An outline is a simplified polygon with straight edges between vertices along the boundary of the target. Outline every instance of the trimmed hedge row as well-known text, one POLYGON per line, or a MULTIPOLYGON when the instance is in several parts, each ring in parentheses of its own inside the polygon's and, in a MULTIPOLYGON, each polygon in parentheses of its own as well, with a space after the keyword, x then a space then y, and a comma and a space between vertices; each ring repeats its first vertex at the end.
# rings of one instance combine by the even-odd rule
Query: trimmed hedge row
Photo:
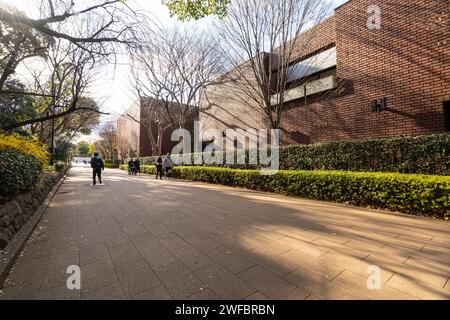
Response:
POLYGON ((104 162, 106 167, 106 165, 113 165, 117 166, 114 168, 119 168, 120 164, 121 166, 121 161, 119 160, 105 160, 104 162))
MULTIPOLYGON (((176 167, 173 171, 173 176, 183 179, 250 189, 296 196, 310 199, 330 201, 377 208, 443 218, 450 217, 450 177, 388 173, 373 173, 333 171, 281 171, 277 174, 272 176, 261 175, 259 170, 242 170, 206 167, 176 167)), ((142 166, 142 173, 155 174, 155 166, 142 166)), ((126 166, 122 166, 122 170, 126 170, 126 166)))
MULTIPOLYGON (((280 148, 280 170, 331 170, 377 172, 394 172, 416 174, 450 175, 450 134, 437 134, 424 136, 408 137, 399 137, 379 139, 338 141, 311 145, 294 145, 280 148)), ((219 164, 211 166, 244 169, 257 169, 259 166, 237 165, 228 166, 219 164)), ((146 157, 141 159, 141 164, 154 164, 157 157, 146 157)), ((248 163, 248 151, 246 151, 246 163, 248 163)), ((188 155, 193 160, 194 154, 188 155)), ((224 160, 227 154, 223 153, 224 160)))
POLYGON ((105 168, 112 169, 119 169, 120 167, 120 165, 118 164, 111 164, 105 163, 105 168))

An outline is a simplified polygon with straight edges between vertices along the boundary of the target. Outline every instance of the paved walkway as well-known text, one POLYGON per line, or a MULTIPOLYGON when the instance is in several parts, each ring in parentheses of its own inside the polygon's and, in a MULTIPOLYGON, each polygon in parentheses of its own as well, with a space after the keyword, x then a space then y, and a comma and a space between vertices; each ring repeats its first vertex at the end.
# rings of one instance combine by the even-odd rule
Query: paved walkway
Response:
POLYGON ((408 217, 334 204, 297 199, 242 190, 176 181, 157 181, 151 176, 129 177, 126 173, 115 170, 105 170, 106 187, 89 188, 90 170, 76 166, 55 197, 50 208, 10 274, 0 295, 1 299, 302 299, 450 299, 450 223, 415 217, 408 217), (81 290, 68 291, 66 270, 69 265, 81 266, 81 290), (381 267, 381 290, 367 290, 368 268, 371 264, 381 267))

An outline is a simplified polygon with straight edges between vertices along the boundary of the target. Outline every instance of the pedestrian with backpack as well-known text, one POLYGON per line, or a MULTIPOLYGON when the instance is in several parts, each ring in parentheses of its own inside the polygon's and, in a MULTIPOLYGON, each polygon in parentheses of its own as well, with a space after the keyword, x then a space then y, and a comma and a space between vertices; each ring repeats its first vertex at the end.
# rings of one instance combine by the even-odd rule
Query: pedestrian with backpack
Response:
POLYGON ((156 179, 158 179, 158 175, 162 181, 163 179, 163 161, 161 156, 160 155, 157 159, 155 164, 156 168, 156 179))
POLYGON ((91 167, 93 170, 93 186, 96 186, 96 178, 98 177, 100 185, 102 184, 102 172, 104 169, 105 168, 104 163, 102 159, 99 155, 99 153, 94 153, 94 157, 91 160, 91 167))

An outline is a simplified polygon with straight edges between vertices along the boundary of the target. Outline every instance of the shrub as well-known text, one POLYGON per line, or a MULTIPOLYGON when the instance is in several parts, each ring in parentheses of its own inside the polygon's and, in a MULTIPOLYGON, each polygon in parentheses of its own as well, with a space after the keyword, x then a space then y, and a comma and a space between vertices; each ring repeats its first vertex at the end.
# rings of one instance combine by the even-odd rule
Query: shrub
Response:
MULTIPOLYGON (((280 170, 331 170, 377 172, 391 172, 439 175, 450 175, 450 134, 431 135, 410 137, 399 137, 379 139, 338 141, 311 145, 293 145, 280 148, 280 170)), ((238 169, 256 169, 260 166, 250 165, 222 165, 218 164, 208 166, 227 167, 238 169)), ((157 157, 145 157, 140 159, 142 164, 154 164, 157 157)), ((195 154, 188 154, 187 156, 193 161, 195 154)), ((245 151, 246 164, 248 162, 248 151, 245 151)), ((225 160, 226 154, 222 153, 225 160)))
MULTIPOLYGON (((389 173, 350 172, 338 171, 281 171, 277 174, 272 176, 261 175, 259 170, 245 170, 205 167, 176 167, 173 171, 174 176, 183 179, 250 189, 269 192, 279 193, 317 200, 331 201, 391 210, 415 214, 439 217, 450 217, 450 177, 409 174, 389 173)), ((154 174, 155 166, 144 166, 146 173, 154 174)), ((126 166, 122 166, 125 171, 126 166)))
POLYGON ((120 164, 121 166, 121 161, 119 160, 105 160, 104 162, 106 167, 106 165, 114 165, 118 166, 113 168, 119 168, 120 164))
POLYGON ((49 162, 49 155, 44 146, 36 141, 21 136, 17 134, 9 135, 5 135, 0 133, 0 151, 5 150, 13 150, 21 154, 33 156, 35 158, 40 162, 42 166, 49 162))
POLYGON ((0 196, 10 196, 31 190, 37 183, 48 161, 48 154, 42 145, 32 140, 16 135, 8 135, 0 134, 0 196))
POLYGON ((119 164, 115 164, 107 163, 105 161, 105 168, 112 169, 119 169, 120 167, 120 165, 119 164))
POLYGON ((65 162, 59 161, 55 163, 54 167, 57 173, 58 172, 63 172, 66 168, 67 166, 65 162))
POLYGON ((36 185, 40 178, 43 168, 39 160, 33 156, 20 153, 15 150, 0 150, 0 196, 9 196, 28 191, 32 189, 36 185))

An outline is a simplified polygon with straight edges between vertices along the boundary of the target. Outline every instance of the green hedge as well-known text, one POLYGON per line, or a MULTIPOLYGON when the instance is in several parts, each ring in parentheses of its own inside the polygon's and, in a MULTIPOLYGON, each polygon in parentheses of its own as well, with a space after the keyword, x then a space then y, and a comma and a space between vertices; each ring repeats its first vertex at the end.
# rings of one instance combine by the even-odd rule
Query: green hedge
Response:
MULTIPOLYGON (((173 176, 183 179, 245 188, 262 191, 286 194, 311 199, 347 203, 360 206, 369 206, 377 208, 443 218, 450 216, 450 177, 389 173, 373 173, 333 171, 281 171, 273 176, 267 176, 261 175, 259 170, 245 170, 205 167, 176 167, 173 171, 173 176)), ((155 166, 142 166, 142 173, 155 174, 155 166)), ((122 170, 126 170, 126 166, 122 166, 122 170)))
POLYGON ((106 165, 112 165, 116 166, 113 168, 119 168, 120 164, 121 166, 121 161, 119 160, 105 160, 104 162, 106 167, 106 165))
POLYGON ((23 154, 14 150, 9 150, 0 150, 0 196, 11 196, 19 193, 26 192, 34 188, 34 187, 40 179, 43 168, 42 164, 38 159, 31 155, 23 154))
MULTIPOLYGON (((377 172, 392 172, 416 174, 450 175, 450 133, 433 135, 364 140, 353 140, 332 142, 310 145, 294 145, 280 148, 280 170, 331 170, 377 172)), ((223 165, 213 165, 219 167, 226 167, 242 169, 257 169, 258 166, 235 165, 231 166, 223 165)), ((142 164, 154 164, 156 157, 145 157, 140 159, 142 164)), ((190 154, 191 160, 195 154, 190 154)), ((245 157, 248 159, 248 150, 245 157)))
POLYGON ((112 169, 119 169, 120 167, 120 165, 118 164, 111 164, 105 163, 105 168, 112 169))

